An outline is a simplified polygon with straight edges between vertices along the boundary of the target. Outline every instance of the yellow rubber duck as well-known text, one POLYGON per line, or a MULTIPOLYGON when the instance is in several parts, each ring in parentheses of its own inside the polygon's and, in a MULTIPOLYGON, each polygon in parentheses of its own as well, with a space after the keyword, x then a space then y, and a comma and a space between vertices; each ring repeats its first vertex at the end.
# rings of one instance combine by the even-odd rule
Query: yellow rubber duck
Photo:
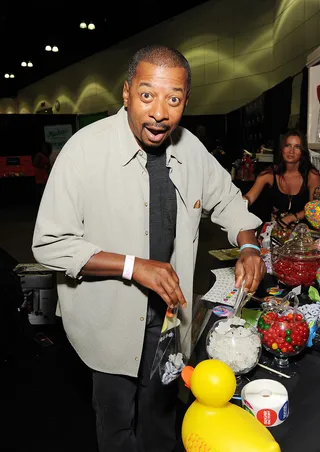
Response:
POLYGON ((181 375, 185 383, 191 390, 196 399, 186 411, 182 425, 182 439, 186 452, 281 452, 280 447, 268 429, 251 414, 242 408, 229 402, 234 394, 236 386, 236 380, 232 369, 226 364, 218 360, 209 359, 201 362, 194 368, 186 365, 181 375))

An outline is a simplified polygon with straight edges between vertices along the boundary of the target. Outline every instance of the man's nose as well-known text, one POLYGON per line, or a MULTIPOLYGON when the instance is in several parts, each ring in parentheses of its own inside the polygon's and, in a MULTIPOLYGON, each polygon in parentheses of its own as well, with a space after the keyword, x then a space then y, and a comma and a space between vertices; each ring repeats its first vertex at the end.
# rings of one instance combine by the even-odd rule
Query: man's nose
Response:
POLYGON ((154 118, 157 122, 160 122, 164 120, 169 120, 168 113, 167 103, 159 99, 157 99, 152 103, 152 107, 150 112, 150 116, 154 118))

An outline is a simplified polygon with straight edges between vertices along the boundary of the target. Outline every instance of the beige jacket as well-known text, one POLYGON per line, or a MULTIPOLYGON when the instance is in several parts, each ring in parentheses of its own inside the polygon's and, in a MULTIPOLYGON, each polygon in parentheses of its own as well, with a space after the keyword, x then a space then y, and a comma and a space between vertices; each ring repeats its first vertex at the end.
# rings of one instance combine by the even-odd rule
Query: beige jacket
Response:
MULTIPOLYGON (((143 344, 147 307, 147 293, 134 284, 118 278, 80 278, 79 273, 91 256, 102 250, 110 252, 133 255, 149 259, 149 182, 146 167, 146 155, 138 146, 128 124, 126 111, 122 108, 116 115, 96 122, 78 131, 66 144, 58 156, 47 183, 36 220, 32 248, 36 261, 58 272, 58 291, 61 315, 66 333, 71 343, 83 361, 91 368, 104 372, 137 376, 143 344)), ((262 223, 257 217, 247 211, 240 192, 233 184, 229 175, 209 153, 197 138, 186 129, 178 128, 171 137, 171 144, 167 150, 167 165, 177 193, 177 225, 172 263, 179 277, 182 290, 189 304, 187 309, 183 310, 182 337, 186 332, 192 309, 193 278, 198 242, 199 225, 202 208, 213 211, 211 220, 226 230, 231 244, 237 245, 236 240, 239 231, 257 228, 262 223), (199 199, 201 204, 200 208, 193 207, 199 199)))

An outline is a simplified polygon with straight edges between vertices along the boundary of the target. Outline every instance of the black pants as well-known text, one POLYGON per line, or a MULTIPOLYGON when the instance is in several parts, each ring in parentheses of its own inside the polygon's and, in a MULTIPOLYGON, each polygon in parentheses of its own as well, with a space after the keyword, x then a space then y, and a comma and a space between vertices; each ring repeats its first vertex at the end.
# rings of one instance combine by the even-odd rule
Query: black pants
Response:
POLYGON ((175 424, 176 418, 177 380, 167 386, 162 386, 157 372, 150 380, 150 372, 156 350, 163 321, 163 317, 153 313, 147 324, 143 351, 138 378, 109 374, 93 371, 93 404, 96 414, 96 424, 99 452, 173 452, 176 444, 176 433, 175 424))

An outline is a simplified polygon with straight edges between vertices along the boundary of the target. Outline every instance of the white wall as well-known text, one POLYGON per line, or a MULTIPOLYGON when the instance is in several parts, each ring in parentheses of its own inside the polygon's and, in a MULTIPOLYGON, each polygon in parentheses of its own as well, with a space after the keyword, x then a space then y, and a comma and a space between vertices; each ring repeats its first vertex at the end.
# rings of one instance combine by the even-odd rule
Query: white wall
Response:
MULTIPOLYGON (((59 99, 61 107, 59 113, 90 113, 108 110, 110 114, 115 113, 122 104, 122 90, 128 59, 136 49, 148 43, 159 42, 177 47, 190 61, 193 77, 191 98, 185 114, 205 114, 226 113, 245 104, 290 75, 294 75, 304 67, 307 54, 320 43, 320 0, 212 0, 206 3, 122 42, 115 46, 71 66, 20 91, 16 102, 11 105, 0 100, 0 113, 4 113, 13 108, 19 113, 34 113, 39 109, 41 102, 45 101, 47 106, 54 106, 55 100, 59 99)), ((293 113, 299 111, 300 78, 296 78, 294 82, 293 113)))
MULTIPOLYGON (((272 85, 278 83, 288 76, 297 74, 305 66, 307 55, 320 44, 320 0, 276 0, 275 15, 273 37, 274 35, 273 62, 273 71, 271 81, 272 85)), ((293 86, 292 111, 292 115, 298 115, 300 106, 300 87, 302 78, 301 75, 294 79, 293 86)))

